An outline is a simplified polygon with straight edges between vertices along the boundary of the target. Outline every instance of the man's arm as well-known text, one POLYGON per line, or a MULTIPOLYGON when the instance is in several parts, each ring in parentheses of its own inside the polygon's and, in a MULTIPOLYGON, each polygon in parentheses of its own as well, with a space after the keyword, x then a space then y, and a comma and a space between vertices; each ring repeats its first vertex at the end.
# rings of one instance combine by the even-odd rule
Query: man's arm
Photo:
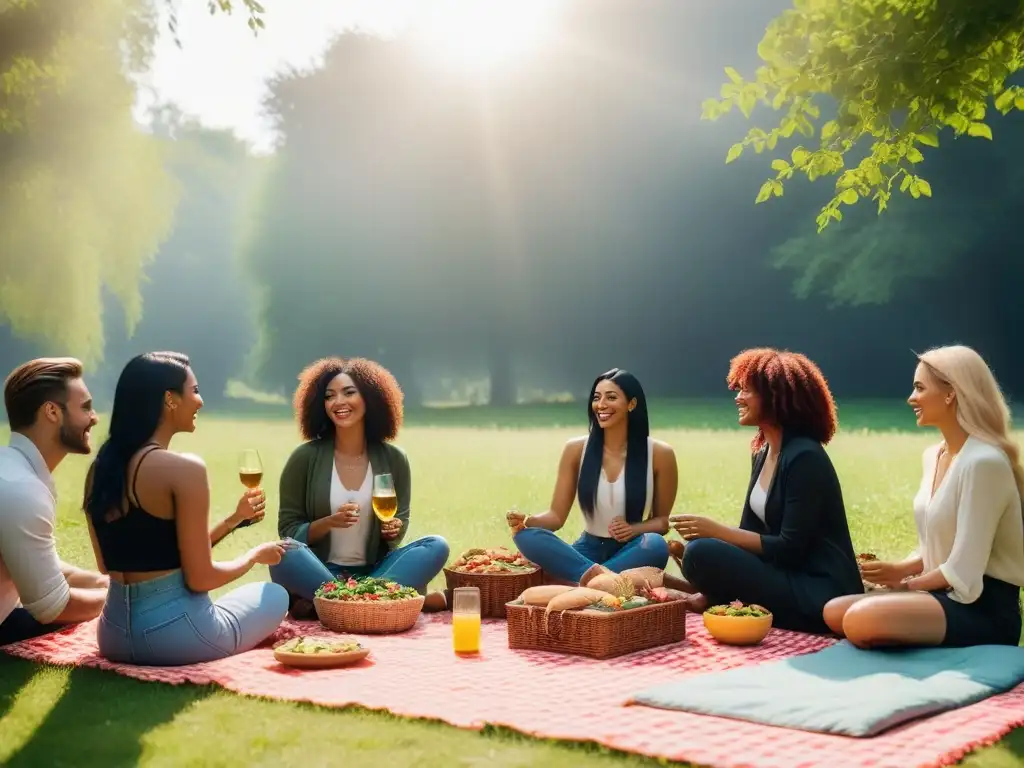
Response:
POLYGON ((16 588, 24 608, 41 624, 77 622, 95 618, 101 612, 106 593, 104 589, 84 589, 70 586, 56 551, 54 535, 54 509, 29 489, 8 493, 8 507, 0 518, 0 554, 16 588))
POLYGON ((84 570, 63 561, 61 561, 61 569, 68 583, 71 588, 96 589, 107 589, 109 585, 109 576, 92 571, 84 570))

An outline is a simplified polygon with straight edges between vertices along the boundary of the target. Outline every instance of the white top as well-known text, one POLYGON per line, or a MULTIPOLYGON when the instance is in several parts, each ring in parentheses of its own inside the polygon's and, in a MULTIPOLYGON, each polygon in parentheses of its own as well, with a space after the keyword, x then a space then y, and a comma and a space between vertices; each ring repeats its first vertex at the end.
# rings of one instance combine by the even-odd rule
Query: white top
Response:
POLYGON ((342 505, 353 500, 359 504, 359 517, 357 522, 349 528, 333 528, 330 533, 331 544, 328 562, 344 566, 362 566, 366 564, 366 542, 371 524, 370 517, 373 513, 372 506, 373 471, 369 464, 362 484, 358 490, 352 491, 344 486, 338 473, 336 464, 334 464, 330 494, 330 505, 333 513, 342 505))
MULTIPOLYGON (((625 478, 626 470, 624 461, 622 470, 614 482, 610 484, 602 467, 599 477, 596 493, 594 513, 588 520, 585 515, 585 530, 592 535, 606 538, 610 535, 608 529, 612 519, 618 516, 625 517, 625 478)), ((643 517, 647 517, 650 513, 653 501, 653 439, 649 437, 647 443, 648 452, 646 494, 646 498, 643 517)), ((584 454, 586 450, 586 444, 584 444, 584 454)))
POLYGON ((767 491, 763 488, 759 477, 751 490, 749 498, 749 505, 756 516, 764 523, 765 521, 765 509, 767 498, 767 491))
POLYGON ((70 598, 70 589, 57 553, 54 535, 56 508, 56 491, 52 476, 35 444, 20 433, 12 433, 8 447, 0 448, 0 623, 20 604, 41 624, 51 624, 64 609, 70 598))
POLYGON ((913 504, 919 539, 919 549, 925 573, 938 568, 952 588, 950 598, 967 605, 977 600, 982 592, 984 575, 1024 587, 1024 524, 1021 501, 1009 460, 1001 449, 970 436, 959 453, 954 457, 935 494, 931 495, 940 446, 932 446, 924 452, 922 482, 913 504))

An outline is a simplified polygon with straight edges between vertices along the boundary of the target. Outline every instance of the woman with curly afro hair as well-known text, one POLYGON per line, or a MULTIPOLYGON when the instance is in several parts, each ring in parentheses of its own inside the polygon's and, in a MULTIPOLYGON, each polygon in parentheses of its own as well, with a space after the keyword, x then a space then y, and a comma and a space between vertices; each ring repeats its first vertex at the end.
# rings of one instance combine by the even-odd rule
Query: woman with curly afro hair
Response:
MULTIPOLYGON (((401 390, 393 375, 379 364, 365 359, 326 358, 309 365, 300 375, 293 401, 300 432, 306 441, 293 452, 281 474, 278 534, 293 541, 279 564, 271 568, 271 580, 285 587, 291 595, 291 613, 296 619, 312 616, 314 592, 324 583, 339 577, 368 576, 390 579, 426 594, 427 585, 441 570, 449 555, 449 544, 440 536, 426 536, 401 547, 410 519, 411 472, 406 454, 392 442, 398 434, 403 415, 401 390), (398 511, 392 519, 380 523, 371 505, 377 475, 391 475, 398 511)), ((447 606, 443 592, 427 594, 424 610, 442 610, 447 606)))
POLYGON ((829 632, 823 618, 823 608, 832 598, 865 591, 853 550, 839 479, 823 446, 831 440, 837 429, 836 407, 824 378, 815 364, 801 354, 765 348, 747 350, 732 360, 726 384, 736 393, 739 424, 757 429, 752 443, 752 472, 738 529, 699 515, 672 516, 672 525, 686 542, 681 564, 687 590, 696 593, 689 598, 691 609, 702 612, 708 605, 739 601, 761 605, 774 613, 774 627, 818 633, 829 632))

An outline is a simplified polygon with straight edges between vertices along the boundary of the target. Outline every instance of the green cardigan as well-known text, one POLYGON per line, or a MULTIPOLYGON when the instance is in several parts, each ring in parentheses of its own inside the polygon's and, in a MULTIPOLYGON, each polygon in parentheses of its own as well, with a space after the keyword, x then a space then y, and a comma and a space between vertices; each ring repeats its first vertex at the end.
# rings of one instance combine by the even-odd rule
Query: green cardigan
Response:
MULTIPOLYGON (((291 455, 280 477, 280 502, 278 530, 280 536, 307 543, 309 526, 314 521, 328 516, 334 512, 330 507, 330 494, 334 465, 334 450, 333 439, 318 439, 300 445, 291 455)), ((366 562, 370 566, 378 564, 390 550, 399 547, 408 530, 410 514, 411 476, 408 459, 403 450, 390 443, 370 444, 367 450, 373 474, 388 473, 392 475, 398 500, 397 518, 404 522, 399 535, 395 540, 386 541, 382 538, 380 524, 375 515, 371 516, 366 546, 366 562)), ((330 536, 326 536, 318 542, 308 545, 320 560, 326 563, 330 552, 330 536)))

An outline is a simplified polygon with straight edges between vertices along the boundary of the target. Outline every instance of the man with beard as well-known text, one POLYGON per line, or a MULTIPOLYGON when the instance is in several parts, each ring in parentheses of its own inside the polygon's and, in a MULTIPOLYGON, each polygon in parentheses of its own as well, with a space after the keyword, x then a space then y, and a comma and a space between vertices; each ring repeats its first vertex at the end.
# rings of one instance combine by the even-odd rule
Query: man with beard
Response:
POLYGON ((11 431, 9 447, 0 447, 0 645, 52 632, 65 625, 91 620, 101 613, 110 579, 104 575, 76 568, 59 560, 54 535, 56 511, 56 492, 52 473, 68 453, 90 454, 90 430, 97 422, 90 394, 82 378, 82 363, 72 358, 48 358, 29 361, 15 369, 5 381, 4 400, 11 431))

